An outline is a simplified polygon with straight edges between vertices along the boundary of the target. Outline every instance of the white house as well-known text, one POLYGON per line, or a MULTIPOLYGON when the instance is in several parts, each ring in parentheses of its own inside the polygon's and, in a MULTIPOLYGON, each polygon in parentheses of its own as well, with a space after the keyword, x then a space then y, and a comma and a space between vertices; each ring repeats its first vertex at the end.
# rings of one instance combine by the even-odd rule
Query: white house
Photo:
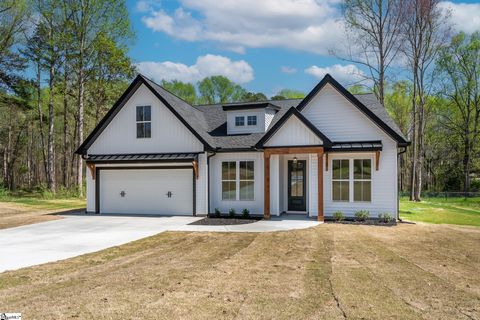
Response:
POLYGON ((217 209, 225 213, 232 207, 239 213, 245 208, 266 218, 284 213, 295 213, 316 216, 321 220, 339 210, 349 217, 359 210, 368 210, 373 217, 384 212, 395 216, 398 212, 397 167, 399 153, 410 144, 373 94, 352 95, 328 74, 304 99, 192 106, 140 74, 77 150, 87 162, 87 211, 98 213, 187 215, 206 214, 217 209))

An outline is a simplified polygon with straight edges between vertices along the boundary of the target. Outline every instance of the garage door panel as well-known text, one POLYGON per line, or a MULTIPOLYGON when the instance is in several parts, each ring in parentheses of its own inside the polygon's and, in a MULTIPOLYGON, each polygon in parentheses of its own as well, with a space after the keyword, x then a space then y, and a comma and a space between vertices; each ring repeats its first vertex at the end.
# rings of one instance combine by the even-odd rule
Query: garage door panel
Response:
POLYGON ((131 169, 123 170, 101 170, 100 177, 100 213, 146 214, 185 215, 192 215, 193 211, 193 194, 192 169, 131 169))

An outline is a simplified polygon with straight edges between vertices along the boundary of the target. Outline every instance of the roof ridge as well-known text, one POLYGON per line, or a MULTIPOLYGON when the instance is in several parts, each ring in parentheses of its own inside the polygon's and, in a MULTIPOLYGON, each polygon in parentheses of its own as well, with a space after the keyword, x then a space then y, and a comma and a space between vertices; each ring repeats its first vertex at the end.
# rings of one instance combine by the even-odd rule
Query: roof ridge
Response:
POLYGON ((222 103, 222 102, 210 104, 197 104, 193 105, 193 107, 208 106, 227 105, 234 105, 239 104, 237 105, 248 104, 254 104, 267 103, 274 104, 274 102, 279 101, 285 101, 298 100, 302 100, 302 98, 287 98, 289 99, 272 100, 272 99, 257 101, 244 101, 232 102, 222 103))

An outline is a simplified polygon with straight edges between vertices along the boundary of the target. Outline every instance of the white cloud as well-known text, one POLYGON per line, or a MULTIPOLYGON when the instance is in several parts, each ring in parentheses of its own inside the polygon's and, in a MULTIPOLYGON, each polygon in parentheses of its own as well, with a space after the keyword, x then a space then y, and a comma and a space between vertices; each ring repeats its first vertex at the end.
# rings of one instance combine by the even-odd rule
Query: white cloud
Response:
POLYGON ((282 73, 293 74, 297 72, 297 69, 292 67, 284 66, 283 65, 280 69, 280 70, 282 73))
POLYGON ((207 54, 207 55, 198 57, 195 64, 189 66, 185 64, 168 61, 160 62, 147 61, 136 63, 136 66, 139 72, 158 81, 165 80, 178 80, 193 83, 210 76, 217 75, 222 75, 237 83, 242 84, 253 80, 254 76, 252 67, 244 60, 233 61, 227 57, 216 55, 207 54))
POLYGON ((453 24, 456 31, 463 31, 467 33, 472 33, 480 30, 480 3, 455 3, 448 1, 440 2, 440 6, 445 9, 450 10, 451 16, 451 20, 453 24))
POLYGON ((305 69, 305 73, 312 75, 321 80, 327 73, 331 75, 336 80, 344 85, 350 85, 355 84, 361 82, 365 80, 365 76, 363 72, 354 65, 352 64, 344 65, 337 64, 322 68, 315 65, 305 69))
POLYGON ((247 48, 274 47, 281 47, 326 54, 343 35, 343 24, 336 0, 326 0, 322 1, 312 0, 221 0, 180 0, 181 6, 173 12, 167 12, 163 10, 152 10, 141 19, 147 27, 155 31, 165 33, 174 38, 189 41, 211 41, 217 43, 223 48, 242 53, 247 48))

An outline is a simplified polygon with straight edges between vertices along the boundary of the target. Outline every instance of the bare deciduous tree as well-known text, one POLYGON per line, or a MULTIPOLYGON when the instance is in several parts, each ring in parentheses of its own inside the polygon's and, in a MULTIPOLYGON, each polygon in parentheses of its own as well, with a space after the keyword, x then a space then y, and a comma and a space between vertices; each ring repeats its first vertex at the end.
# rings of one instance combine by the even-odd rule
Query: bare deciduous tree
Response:
POLYGON ((427 120, 426 118, 427 98, 432 87, 432 71, 434 63, 442 46, 447 42, 449 34, 448 19, 448 13, 443 11, 439 6, 440 0, 405 0, 404 4, 405 8, 404 20, 401 25, 401 42, 403 43, 402 50, 405 56, 407 65, 410 70, 412 78, 412 86, 411 134, 412 150, 410 184, 411 182, 410 201, 420 201, 421 199, 424 150, 424 136, 427 120))
POLYGON ((331 52, 343 59, 367 67, 369 71, 368 79, 373 81, 374 91, 381 103, 384 103, 387 70, 392 66, 399 51, 399 41, 401 26, 403 19, 404 0, 345 0, 343 6, 344 13, 347 32, 347 36, 351 39, 346 50, 346 54, 331 52))

